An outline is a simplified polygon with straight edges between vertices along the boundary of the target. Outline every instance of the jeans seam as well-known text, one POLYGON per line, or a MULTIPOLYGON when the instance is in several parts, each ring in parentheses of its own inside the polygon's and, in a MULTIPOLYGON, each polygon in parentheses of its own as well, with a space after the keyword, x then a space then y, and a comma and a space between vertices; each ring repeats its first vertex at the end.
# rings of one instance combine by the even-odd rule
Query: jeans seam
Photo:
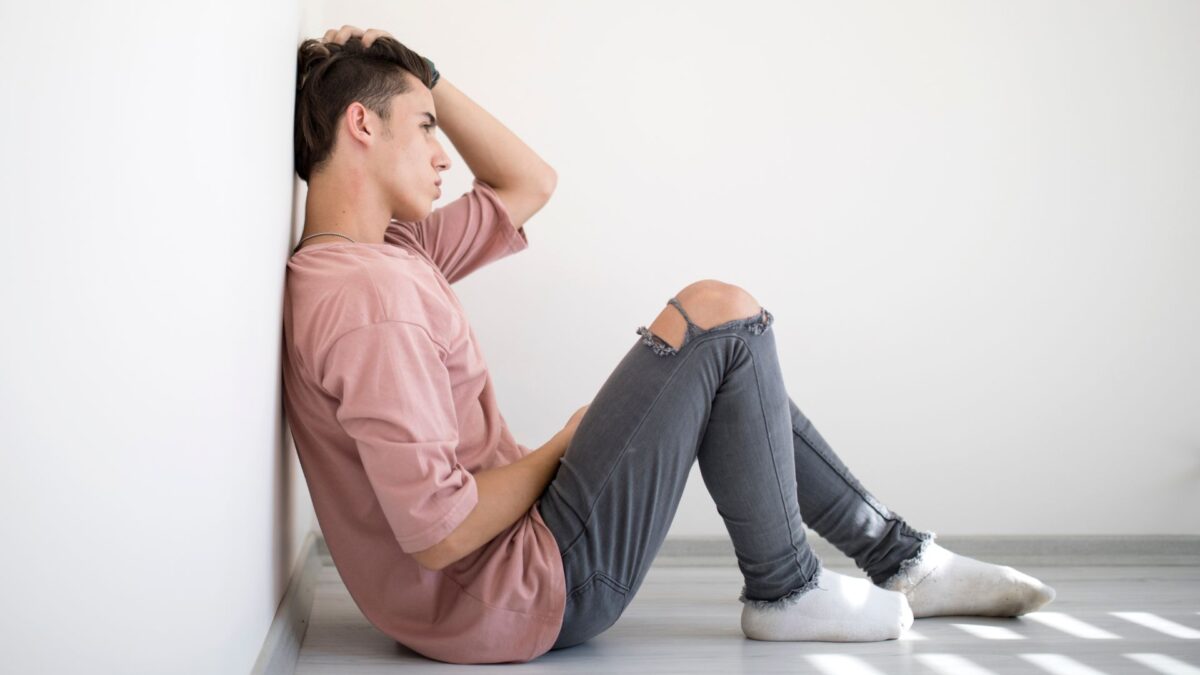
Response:
POLYGON ((584 581, 577 585, 571 590, 567 594, 568 599, 572 598, 591 585, 593 581, 599 581, 609 586, 614 590, 624 595, 628 594, 628 587, 621 583, 611 576, 600 570, 596 570, 584 581))
MULTIPOLYGON (((684 358, 675 360, 675 367, 654 399, 646 409, 641 419, 631 433, 629 439, 620 452, 620 456, 610 472, 605 478, 598 491, 597 502, 603 495, 605 489, 617 467, 623 460, 630 445, 651 413, 664 395, 682 368, 697 350, 693 348, 685 354, 676 353, 684 358)), ((577 544, 587 530, 588 526, 595 512, 595 502, 589 505, 587 520, 581 520, 580 530, 563 551, 561 555, 565 557, 577 544)), ((744 337, 736 333, 724 333, 716 335, 708 335, 717 328, 713 328, 698 335, 692 342, 701 344, 708 341, 728 337, 736 337, 744 342, 744 337)))
POLYGON ((627 596, 629 592, 629 587, 603 571, 597 571, 596 576, 598 580, 610 586, 615 590, 627 596))
POLYGON ((572 550, 581 539, 595 513, 595 505, 603 496, 607 486, 619 464, 624 461, 628 449, 651 413, 655 408, 683 366, 695 351, 687 353, 687 358, 675 362, 674 368, 653 400, 643 413, 642 417, 632 431, 617 460, 599 488, 596 500, 589 505, 587 519, 581 521, 581 527, 579 532, 563 551, 563 557, 572 550))
POLYGON ((792 424, 792 428, 793 434, 800 438, 809 449, 814 453, 842 479, 845 484, 856 492, 860 497, 866 503, 884 519, 893 522, 899 519, 889 512, 886 515, 875 503, 875 499, 867 494, 864 490, 859 488, 855 483, 847 478, 846 475, 833 464, 816 445, 809 441, 805 435, 792 424))
MULTIPOLYGON (((791 519, 787 517, 787 500, 784 489, 780 483, 780 474, 776 456, 774 442, 770 434, 764 402, 764 398, 757 360, 752 349, 747 345, 747 350, 751 363, 758 395, 761 413, 772 466, 776 479, 776 486, 779 494, 780 502, 783 507, 783 514, 789 529, 789 540, 793 553, 794 560, 799 571, 803 573, 803 565, 800 560, 799 548, 796 543, 796 533, 792 527, 791 519)), ((746 344, 745 339, 738 334, 737 338, 746 344)), ((794 430, 794 426, 789 424, 794 430)))

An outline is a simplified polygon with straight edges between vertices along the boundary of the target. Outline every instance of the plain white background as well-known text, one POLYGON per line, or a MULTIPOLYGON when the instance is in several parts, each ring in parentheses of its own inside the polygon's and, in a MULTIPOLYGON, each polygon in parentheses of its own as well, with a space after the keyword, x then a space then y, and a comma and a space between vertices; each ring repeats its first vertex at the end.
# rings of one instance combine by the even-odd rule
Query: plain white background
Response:
MULTIPOLYGON (((670 297, 691 281, 710 277, 741 285, 771 311, 789 392, 865 484, 914 525, 946 534, 1200 534, 1200 349, 1200 191, 1200 6, 1193 2, 742 2, 337 2, 38 4, 3 1, 7 56, 0 61, 0 201, 4 214, 0 261, 0 378, 2 578, 9 580, 0 627, 8 668, 30 672, 245 672, 253 665, 313 517, 281 411, 279 356, 284 264, 299 232, 303 186, 292 174, 292 111, 296 44, 342 23, 383 28, 436 63, 441 74, 498 117, 558 170, 558 191, 526 227, 531 248, 455 284, 490 363, 502 409, 518 441, 537 448, 590 398, 670 297)), ((670 536, 725 533, 699 477, 689 487, 670 536)), ((440 206, 469 189, 469 169, 454 151, 440 206)))

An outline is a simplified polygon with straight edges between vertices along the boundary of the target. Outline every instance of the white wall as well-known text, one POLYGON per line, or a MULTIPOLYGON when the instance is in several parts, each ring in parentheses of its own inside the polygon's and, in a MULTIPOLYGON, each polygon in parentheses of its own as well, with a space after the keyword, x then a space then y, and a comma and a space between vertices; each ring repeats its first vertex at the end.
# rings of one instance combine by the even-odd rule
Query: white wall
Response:
MULTIPOLYGON (((693 280, 713 277, 743 286, 776 315, 777 340, 791 395, 871 491, 914 524, 944 534, 1200 534, 1200 310, 1200 190, 1200 4, 1193 2, 745 2, 519 2, 438 4, 326 1, 325 24, 381 27, 435 62, 442 74, 516 132, 558 170, 557 195, 527 226, 530 249, 456 285, 487 355, 506 417, 521 443, 539 446, 591 397, 671 295, 693 280)), ((697 474, 689 485, 670 536, 725 533, 723 525, 697 474)), ((455 154, 442 202, 461 195, 471 176, 455 154)))
MULTIPOLYGON (((919 526, 945 533, 1200 533, 1200 434, 1193 420, 1200 403, 1200 319, 1197 315, 1200 180, 1200 6, 1192 2, 996 3, 613 3, 324 3, 277 1, 250 4, 0 4, 8 57, 0 61, 0 204, 4 212, 0 259, 0 448, 0 577, 9 581, 0 622, 0 651, 12 672, 243 673, 252 665, 313 518, 280 413, 279 322, 284 264, 299 228, 290 153, 294 51, 299 39, 345 23, 389 29, 531 144, 559 171, 559 190, 527 227, 532 248, 457 285, 490 361, 506 417, 520 441, 536 448, 591 396, 672 294, 694 279, 717 278, 744 286, 776 315, 777 338, 792 395, 876 495, 919 526)), ((689 487, 671 536, 725 532, 698 476, 689 487)), ((467 167, 456 155, 443 202, 469 186, 467 167)))
POLYGON ((6 57, 0 60, 0 201, 4 213, 0 257, 0 423, 4 461, 0 474, 0 577, 6 581, 0 621, 0 671, 15 673, 243 673, 253 666, 312 520, 310 501, 281 424, 280 325, 284 264, 291 246, 291 128, 296 46, 302 30, 295 0, 240 3, 0 3, 6 57))

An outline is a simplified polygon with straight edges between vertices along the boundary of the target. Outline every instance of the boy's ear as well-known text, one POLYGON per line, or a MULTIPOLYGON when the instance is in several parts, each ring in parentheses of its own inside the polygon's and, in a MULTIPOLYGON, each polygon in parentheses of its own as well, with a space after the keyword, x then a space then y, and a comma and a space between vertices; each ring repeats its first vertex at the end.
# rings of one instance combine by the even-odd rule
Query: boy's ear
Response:
POLYGON ((375 130, 375 125, 368 110, 359 102, 355 101, 348 106, 344 118, 347 130, 354 139, 364 142, 368 142, 375 130))

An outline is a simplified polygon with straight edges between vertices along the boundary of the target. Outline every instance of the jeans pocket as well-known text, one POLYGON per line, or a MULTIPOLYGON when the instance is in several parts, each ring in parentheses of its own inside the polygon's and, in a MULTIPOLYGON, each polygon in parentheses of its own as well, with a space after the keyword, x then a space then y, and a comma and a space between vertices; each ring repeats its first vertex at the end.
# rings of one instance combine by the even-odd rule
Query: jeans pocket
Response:
POLYGON ((567 598, 565 615, 562 628, 553 649, 557 649, 574 646, 590 639, 603 632, 616 623, 626 606, 628 591, 626 587, 602 572, 596 571, 587 580, 571 591, 567 598))

